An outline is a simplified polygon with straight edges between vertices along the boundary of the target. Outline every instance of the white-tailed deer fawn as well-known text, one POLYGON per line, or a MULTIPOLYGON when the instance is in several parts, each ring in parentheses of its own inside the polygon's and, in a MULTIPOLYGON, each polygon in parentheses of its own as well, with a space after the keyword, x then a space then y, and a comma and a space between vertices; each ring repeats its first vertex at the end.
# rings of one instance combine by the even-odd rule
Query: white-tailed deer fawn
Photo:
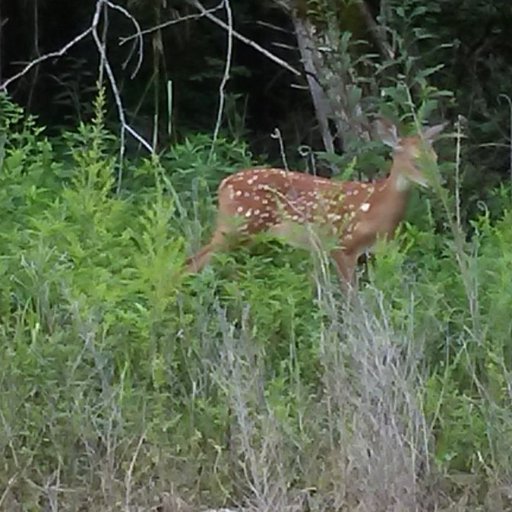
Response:
POLYGON ((344 284, 352 284, 358 257, 374 245, 378 237, 391 237, 404 216, 411 184, 428 185, 428 180, 421 167, 423 158, 436 162, 437 156, 431 144, 444 128, 445 124, 425 128, 419 136, 399 137, 395 126, 388 122, 376 121, 377 131, 382 141, 393 149, 392 165, 388 177, 369 183, 354 181, 339 182, 302 173, 272 168, 254 168, 240 171, 224 179, 218 189, 218 204, 217 223, 211 241, 196 254, 187 260, 187 271, 197 272, 208 263, 213 253, 225 249, 255 233, 268 232, 296 246, 311 246, 313 239, 330 252, 344 284))

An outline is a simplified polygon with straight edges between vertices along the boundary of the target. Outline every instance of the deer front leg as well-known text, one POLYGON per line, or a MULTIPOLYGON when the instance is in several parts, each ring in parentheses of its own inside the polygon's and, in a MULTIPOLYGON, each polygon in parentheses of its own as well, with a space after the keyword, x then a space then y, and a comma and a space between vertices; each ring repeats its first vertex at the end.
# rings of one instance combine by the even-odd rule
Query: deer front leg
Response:
POLYGON ((347 253, 341 249, 335 249, 331 251, 331 256, 335 263, 341 283, 341 286, 344 292, 353 290, 357 284, 355 277, 355 270, 357 263, 357 256, 351 253, 347 253))

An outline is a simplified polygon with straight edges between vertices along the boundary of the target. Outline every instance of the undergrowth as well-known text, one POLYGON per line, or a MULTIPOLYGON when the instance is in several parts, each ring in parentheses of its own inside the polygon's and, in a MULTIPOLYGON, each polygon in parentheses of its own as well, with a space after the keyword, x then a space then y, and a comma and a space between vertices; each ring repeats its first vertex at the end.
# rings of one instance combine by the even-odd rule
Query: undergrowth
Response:
POLYGON ((199 246, 211 227, 216 185, 224 176, 253 162, 245 147, 220 139, 213 154, 209 137, 197 135, 158 158, 119 162, 113 138, 103 129, 101 96, 92 122, 54 142, 47 139, 42 129, 2 98, 0 197, 0 454, 0 510, 175 510, 181 500, 195 506, 243 506, 257 511, 418 510, 506 510, 512 506, 512 381, 511 377, 512 301, 512 216, 509 199, 504 195, 501 219, 495 221, 482 212, 458 244, 441 213, 428 210, 436 197, 416 197, 416 205, 397 239, 382 245, 361 278, 357 301, 348 304, 337 289, 326 262, 266 240, 230 254, 219 255, 202 274, 187 277, 180 272, 186 255, 199 246), (121 172, 123 187, 115 190, 121 172))

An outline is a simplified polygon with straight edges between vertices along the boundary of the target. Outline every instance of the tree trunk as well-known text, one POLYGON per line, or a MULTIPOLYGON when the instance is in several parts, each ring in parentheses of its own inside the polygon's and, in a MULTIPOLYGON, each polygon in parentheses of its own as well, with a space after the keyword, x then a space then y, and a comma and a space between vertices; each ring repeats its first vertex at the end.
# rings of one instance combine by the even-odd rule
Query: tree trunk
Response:
MULTIPOLYGON (((348 44, 348 38, 340 37, 340 29, 335 19, 326 16, 321 24, 316 23, 308 14, 298 10, 297 4, 290 0, 275 0, 275 2, 289 14, 292 20, 305 73, 324 147, 327 152, 335 152, 336 148, 344 149, 350 139, 358 139, 368 141, 370 137, 369 123, 361 105, 362 90, 355 82, 351 59, 342 44, 348 44), (343 60, 338 57, 344 55, 343 60)), ((379 48, 389 54, 389 50, 381 38, 379 48)), ((380 35, 376 22, 371 31, 374 36, 380 35)), ((362 2, 359 6, 361 17, 366 7, 362 2)), ((365 10, 365 23, 371 14, 365 10)))

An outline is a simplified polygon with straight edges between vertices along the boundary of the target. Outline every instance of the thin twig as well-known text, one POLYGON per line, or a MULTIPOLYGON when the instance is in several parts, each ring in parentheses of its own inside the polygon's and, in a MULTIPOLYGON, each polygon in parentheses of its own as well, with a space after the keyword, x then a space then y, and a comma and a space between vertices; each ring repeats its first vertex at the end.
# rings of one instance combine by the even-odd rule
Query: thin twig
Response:
POLYGON ((270 135, 272 139, 277 139, 279 143, 280 152, 283 163, 285 170, 289 170, 283 141, 281 133, 278 127, 274 128, 274 132, 270 135))
POLYGON ((510 181, 512 186, 512 102, 511 98, 507 95, 503 94, 500 94, 498 98, 498 99, 503 98, 507 101, 509 108, 509 123, 510 139, 508 147, 510 152, 509 157, 509 167, 510 181))
POLYGON ((286 43, 276 42, 271 42, 272 46, 274 46, 278 48, 281 48, 285 50, 297 51, 297 46, 295 45, 291 45, 286 43))
MULTIPOLYGON (((40 36, 39 31, 39 4, 37 0, 33 4, 34 9, 33 13, 34 31, 33 42, 34 40, 34 54, 33 54, 36 58, 41 56, 39 41, 40 36)), ((31 80, 29 91, 27 98, 26 104, 28 110, 30 110, 32 103, 35 89, 38 81, 39 71, 39 65, 34 71, 31 80)))
POLYGON ((16 482, 19 476, 18 472, 11 476, 5 485, 4 491, 0 497, 0 506, 2 506, 12 488, 16 482))
POLYGON ((172 80, 167 80, 167 112, 168 118, 167 135, 169 140, 171 140, 172 130, 172 121, 173 99, 173 84, 172 80))
POLYGON ((233 38, 233 20, 231 6, 229 0, 223 0, 228 22, 228 34, 226 56, 226 60, 224 72, 219 88, 219 105, 217 113, 217 117, 213 135, 213 139, 209 157, 213 155, 215 144, 220 130, 225 101, 225 88, 229 79, 232 60, 233 38))
POLYGON ((460 198, 460 177, 461 155, 462 124, 462 116, 459 115, 456 124, 456 154, 455 177, 455 197, 456 219, 457 225, 460 230, 461 228, 461 221, 460 198))
POLYGON ((293 31, 289 30, 283 28, 265 21, 257 20, 255 24, 260 25, 264 27, 284 33, 288 35, 293 35, 293 31))
POLYGON ((104 76, 105 62, 104 62, 106 54, 107 41, 109 20, 108 19, 108 6, 106 2, 104 2, 103 7, 103 26, 102 37, 101 42, 102 40, 102 47, 106 50, 101 54, 100 61, 98 67, 98 82, 101 88, 104 82, 104 76))
POLYGON ((136 38, 127 58, 123 64, 123 69, 126 67, 137 47, 138 58, 137 63, 134 70, 130 76, 131 79, 133 79, 139 71, 142 64, 143 56, 143 37, 140 25, 138 22, 125 8, 111 2, 112 1, 107 1, 107 5, 112 9, 117 10, 123 14, 134 24, 136 31, 130 38, 131 39, 136 38))
POLYGON ((132 483, 132 479, 136 461, 138 457, 140 450, 145 439, 145 432, 140 437, 134 453, 129 465, 125 481, 126 490, 125 495, 125 508, 126 512, 130 512, 130 506, 132 483))

